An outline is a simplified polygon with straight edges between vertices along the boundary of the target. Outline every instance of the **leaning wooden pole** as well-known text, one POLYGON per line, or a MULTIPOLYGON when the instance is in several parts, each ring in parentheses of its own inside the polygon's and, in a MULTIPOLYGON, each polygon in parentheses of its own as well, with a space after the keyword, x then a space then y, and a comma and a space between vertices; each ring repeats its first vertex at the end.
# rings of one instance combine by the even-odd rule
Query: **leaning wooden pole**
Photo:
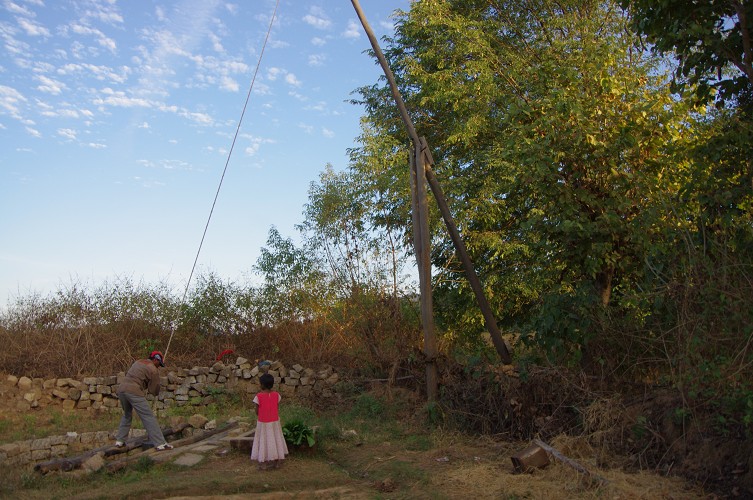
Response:
POLYGON ((480 309, 485 320, 486 326, 496 350, 503 363, 508 364, 512 363, 510 348, 503 338, 497 324, 495 317, 483 291, 481 283, 475 271, 473 263, 470 258, 450 211, 442 189, 431 167, 433 160, 428 148, 425 138, 421 137, 422 153, 425 158, 425 175, 437 202, 449 233, 465 271, 466 276, 475 295, 480 309))
MULTIPOLYGON (((416 163, 421 159, 423 176, 428 182, 436 199, 452 241, 463 265, 468 280, 475 295, 485 321, 486 326, 496 350, 502 362, 508 364, 512 362, 510 348, 504 340, 498 328, 495 317, 485 296, 480 282, 449 210, 442 190, 431 167, 432 163, 431 156, 426 141, 419 137, 411 120, 398 89, 396 82, 376 39, 359 5, 357 0, 351 0, 361 21, 390 86, 391 91, 414 146, 413 156, 417 158, 416 163)), ((414 232, 417 228, 417 221, 415 213, 418 207, 414 198, 413 211, 414 232)), ((428 239, 428 215, 425 215, 426 225, 428 239)), ((436 342, 434 333, 432 335, 433 342, 436 342)), ((419 274, 422 264, 419 260, 419 274)), ((412 193, 416 193, 412 185, 412 193)), ((419 253, 417 249, 417 259, 419 253)))
POLYGON ((432 402, 438 398, 438 387, 436 363, 437 351, 437 343, 434 325, 431 282, 430 243, 425 169, 420 140, 400 94, 392 72, 383 54, 376 38, 357 0, 351 1, 388 81, 395 101, 413 144, 413 150, 411 165, 413 220, 414 244, 418 266, 421 316, 424 335, 424 351, 426 366, 427 399, 432 402))

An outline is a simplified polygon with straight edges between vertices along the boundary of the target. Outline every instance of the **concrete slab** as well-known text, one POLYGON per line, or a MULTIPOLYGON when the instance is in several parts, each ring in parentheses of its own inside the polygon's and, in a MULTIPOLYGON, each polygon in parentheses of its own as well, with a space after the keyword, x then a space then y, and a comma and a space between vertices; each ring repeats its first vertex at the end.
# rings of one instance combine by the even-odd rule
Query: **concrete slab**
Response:
POLYGON ((173 463, 177 465, 181 465, 190 467, 199 463, 204 457, 203 455, 194 453, 184 453, 177 458, 173 463))
POLYGON ((217 445, 205 444, 206 445, 201 445, 194 448, 193 447, 193 451, 204 453, 203 452, 211 451, 219 447, 217 445))

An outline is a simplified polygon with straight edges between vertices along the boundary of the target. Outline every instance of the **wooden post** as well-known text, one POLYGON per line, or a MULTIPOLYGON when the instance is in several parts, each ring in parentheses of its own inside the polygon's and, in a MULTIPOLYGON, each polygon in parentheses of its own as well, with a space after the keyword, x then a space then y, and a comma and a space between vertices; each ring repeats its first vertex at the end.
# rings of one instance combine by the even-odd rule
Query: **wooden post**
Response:
POLYGON ((426 178, 420 140, 401 97, 392 72, 388 65, 375 36, 357 0, 351 0, 379 62, 383 69, 402 119, 408 130, 414 149, 411 162, 412 196, 414 241, 419 275, 421 316, 424 335, 424 352, 426 357, 427 397, 429 401, 435 400, 438 394, 436 367, 437 344, 433 318, 431 284, 430 239, 428 221, 428 208, 426 200, 426 178))
POLYGON ((412 199, 415 200, 413 221, 414 227, 414 243, 418 266, 420 293, 420 304, 421 318, 424 331, 424 350, 426 369, 427 400, 436 401, 438 394, 438 385, 436 364, 437 346, 433 314, 433 299, 431 277, 430 244, 430 235, 428 221, 427 191, 425 181, 424 159, 420 151, 420 144, 417 144, 411 156, 411 177, 412 199))

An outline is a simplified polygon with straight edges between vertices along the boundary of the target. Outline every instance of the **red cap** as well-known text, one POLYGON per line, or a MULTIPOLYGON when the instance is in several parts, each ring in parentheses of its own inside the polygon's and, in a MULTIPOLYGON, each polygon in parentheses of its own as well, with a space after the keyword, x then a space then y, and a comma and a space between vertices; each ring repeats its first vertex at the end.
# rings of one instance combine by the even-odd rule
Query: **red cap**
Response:
POLYGON ((164 367, 164 357, 160 351, 154 351, 150 352, 149 359, 154 360, 154 359, 158 360, 160 366, 164 367))

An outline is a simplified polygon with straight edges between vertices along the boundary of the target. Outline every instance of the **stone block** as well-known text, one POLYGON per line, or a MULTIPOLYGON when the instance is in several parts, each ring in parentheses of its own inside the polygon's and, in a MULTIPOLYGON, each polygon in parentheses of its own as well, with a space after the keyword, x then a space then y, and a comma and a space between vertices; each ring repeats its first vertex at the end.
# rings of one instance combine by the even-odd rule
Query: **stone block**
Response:
POLYGON ((42 385, 43 389, 48 390, 52 389, 54 388, 56 383, 56 379, 49 379, 44 381, 43 381, 42 385))
POLYGON ((24 391, 28 391, 32 389, 33 383, 31 379, 25 376, 23 376, 18 379, 17 384, 19 390, 24 391))
POLYGON ((6 378, 6 380, 12 387, 17 385, 19 378, 13 375, 8 375, 6 378))
POLYGON ((87 399, 85 400, 79 400, 77 404, 76 403, 76 408, 83 409, 87 409, 91 407, 92 405, 92 401, 87 399))
POLYGON ((312 386, 308 385, 304 385, 306 386, 298 386, 296 390, 296 394, 300 396, 307 397, 311 395, 312 393, 312 386))
POLYGON ((51 445, 51 441, 50 438, 40 438, 36 439, 30 440, 30 451, 34 451, 42 449, 49 449, 51 445))
POLYGON ((76 406, 77 402, 71 399, 67 399, 62 402, 63 409, 66 410, 73 410, 76 406))
POLYGON ((76 388, 71 387, 67 392, 68 394, 68 399, 70 399, 74 401, 78 401, 81 397, 82 391, 76 388))
POLYGON ((51 447, 50 452, 50 456, 54 458, 66 456, 68 450, 68 446, 64 444, 60 444, 62 445, 55 445, 51 447))
POLYGON ((98 452, 98 453, 89 458, 81 464, 84 471, 89 472, 95 472, 103 468, 106 462, 104 456, 104 452, 98 452))
POLYGON ((3 453, 9 457, 16 456, 22 452, 21 446, 17 443, 8 443, 6 444, 0 445, 0 453, 3 453))
POLYGON ((51 447, 53 446, 57 446, 62 444, 66 444, 66 436, 64 435, 55 435, 49 437, 49 442, 51 447))
POLYGON ((191 426, 195 428, 200 429, 204 428, 204 425, 210 420, 204 416, 199 414, 196 414, 189 417, 188 422, 191 426))
POLYGON ((104 407, 109 408, 114 408, 119 406, 119 400, 111 398, 105 398, 107 399, 103 399, 102 403, 104 407))
POLYGON ((68 393, 67 391, 60 388, 53 389, 52 394, 52 395, 60 399, 67 399, 68 397, 68 393))
POLYGON ((238 357, 235 362, 235 365, 240 367, 242 365, 247 364, 249 360, 245 358, 241 357, 238 357))
POLYGON ((51 455, 50 450, 51 449, 40 449, 38 450, 32 450, 31 453, 31 457, 30 457, 32 461, 39 461, 49 459, 51 455))
POLYGON ((90 386, 93 385, 97 385, 97 378, 95 377, 86 377, 82 379, 82 381, 83 383, 90 386))
POLYGON ((302 366, 299 364, 295 364, 290 368, 295 371, 300 373, 301 372, 304 370, 303 366, 302 366))
POLYGON ((286 378, 286 379, 290 378, 294 379, 298 379, 301 378, 300 372, 295 370, 290 370, 287 375, 286 378))
POLYGON ((282 395, 291 395, 295 394, 296 390, 295 386, 284 385, 284 384, 280 386, 279 390, 282 395))

